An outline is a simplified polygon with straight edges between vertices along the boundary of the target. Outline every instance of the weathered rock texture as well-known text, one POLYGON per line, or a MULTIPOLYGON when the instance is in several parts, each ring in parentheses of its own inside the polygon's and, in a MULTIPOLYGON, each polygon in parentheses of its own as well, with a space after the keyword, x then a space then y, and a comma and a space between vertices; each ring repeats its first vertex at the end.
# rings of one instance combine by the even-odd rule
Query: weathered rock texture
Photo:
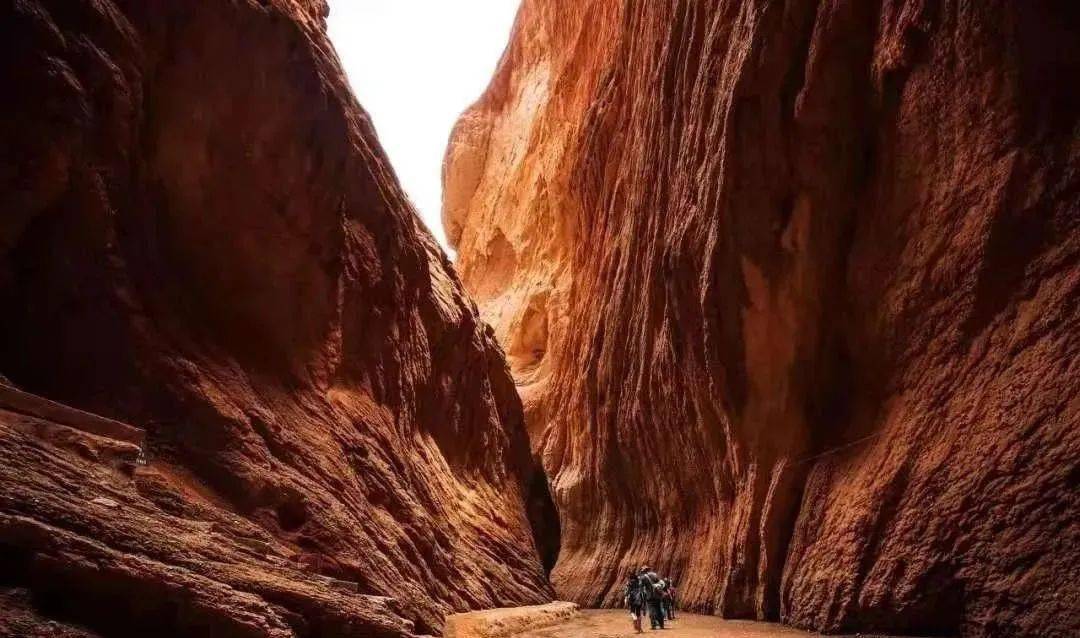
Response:
POLYGON ((323 2, 287 0, 17 0, 0 8, 0 86, 4 86, 0 140, 0 373, 21 389, 146 429, 146 466, 136 463, 138 448, 20 408, 0 412, 0 631, 23 635, 389 636, 438 631, 446 612, 549 601, 550 593, 526 516, 525 486, 533 477, 520 406, 503 355, 439 249, 415 219, 364 114, 351 96, 325 33, 323 2))
POLYGON ((566 602, 554 602, 543 605, 525 606, 477 611, 451 615, 446 618, 444 634, 445 638, 513 638, 521 634, 566 622, 576 617, 580 609, 577 604, 566 602))
POLYGON ((463 279, 505 346, 524 400, 532 447, 547 469, 561 523, 561 550, 552 577, 559 596, 588 606, 618 603, 625 570, 645 562, 676 577, 685 606, 728 616, 767 618, 818 629, 1008 636, 1072 636, 1080 626, 1080 260, 1080 9, 1066 1, 964 3, 944 0, 626 0, 525 0, 507 52, 487 93, 460 119, 446 156, 444 217, 463 279))

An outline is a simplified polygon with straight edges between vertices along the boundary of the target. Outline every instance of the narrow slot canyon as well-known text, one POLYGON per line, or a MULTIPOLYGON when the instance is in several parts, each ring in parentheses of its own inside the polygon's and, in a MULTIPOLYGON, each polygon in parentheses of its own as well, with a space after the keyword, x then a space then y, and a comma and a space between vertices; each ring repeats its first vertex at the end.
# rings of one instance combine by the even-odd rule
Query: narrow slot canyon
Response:
POLYGON ((636 635, 625 608, 628 578, 646 565, 675 583, 679 618, 665 631, 672 638, 844 635, 1065 638, 1080 635, 1080 49, 1080 6, 1061 0, 521 0, 493 74, 436 149, 443 161, 401 161, 398 130, 431 139, 437 86, 418 76, 381 74, 419 109, 364 111, 370 70, 408 49, 446 58, 471 55, 452 3, 416 13, 417 33, 358 43, 346 22, 377 5, 323 0, 15 0, 0 7, 0 81, 6 88, 0 142, 0 637, 563 638, 636 635))

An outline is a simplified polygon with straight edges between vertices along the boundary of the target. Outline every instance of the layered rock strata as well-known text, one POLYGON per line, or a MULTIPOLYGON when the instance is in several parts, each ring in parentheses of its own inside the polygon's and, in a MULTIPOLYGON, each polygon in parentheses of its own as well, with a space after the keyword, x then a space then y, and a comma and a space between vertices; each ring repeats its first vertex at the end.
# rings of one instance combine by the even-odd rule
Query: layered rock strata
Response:
POLYGON ((1080 89, 1080 12, 1068 2, 648 0, 524 1, 507 51, 487 92, 460 120, 446 152, 444 218, 463 280, 505 347, 526 408, 533 450, 548 472, 562 527, 553 577, 558 596, 589 606, 619 603, 625 572, 645 562, 676 578, 684 606, 727 616, 779 619, 805 628, 994 636, 1069 636, 1080 632, 1080 402, 1080 89))
POLYGON ((6 89, 0 128, 0 373, 26 394, 0 411, 0 628, 19 635, 395 636, 438 632, 447 612, 551 600, 525 509, 544 511, 543 494, 526 493, 535 482, 517 396, 498 345, 401 191, 366 115, 351 96, 325 32, 326 5, 316 0, 182 0, 163 3, 121 0, 20 0, 0 8, 0 82, 6 89), (92 413, 64 412, 45 398, 92 413))

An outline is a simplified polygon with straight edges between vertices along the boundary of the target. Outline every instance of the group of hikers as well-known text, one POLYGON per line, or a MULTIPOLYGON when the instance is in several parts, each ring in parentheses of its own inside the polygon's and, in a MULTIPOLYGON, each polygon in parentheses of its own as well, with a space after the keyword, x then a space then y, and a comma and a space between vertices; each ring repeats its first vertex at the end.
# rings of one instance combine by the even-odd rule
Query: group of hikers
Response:
POLYGON ((665 620, 670 621, 675 619, 675 583, 671 578, 664 579, 646 565, 635 571, 629 573, 623 601, 629 608, 635 630, 640 633, 642 629, 642 619, 647 608, 652 630, 665 628, 665 620))

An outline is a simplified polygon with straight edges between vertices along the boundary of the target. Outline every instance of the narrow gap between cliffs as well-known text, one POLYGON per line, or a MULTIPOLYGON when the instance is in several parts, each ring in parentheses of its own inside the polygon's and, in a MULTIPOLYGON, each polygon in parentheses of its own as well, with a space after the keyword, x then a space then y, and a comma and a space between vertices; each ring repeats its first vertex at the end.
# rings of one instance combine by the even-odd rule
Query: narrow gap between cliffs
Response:
MULTIPOLYGON (((396 174, 422 222, 446 251, 453 256, 441 219, 443 159, 452 130, 462 112, 483 94, 507 45, 520 0, 495 0, 481 4, 429 3, 407 0, 384 4, 329 0, 328 32, 355 96, 367 111, 396 174)), ((557 562, 561 541, 560 524, 547 477, 539 460, 535 458, 524 480, 527 515, 546 576, 557 562)))
POLYGON ((442 166, 447 140, 460 114, 483 93, 506 46, 520 0, 494 0, 482 3, 423 2, 419 0, 397 0, 385 3, 329 0, 328 32, 356 97, 370 116, 384 148, 405 191, 416 208, 420 219, 446 252, 453 254, 441 222, 442 166))

